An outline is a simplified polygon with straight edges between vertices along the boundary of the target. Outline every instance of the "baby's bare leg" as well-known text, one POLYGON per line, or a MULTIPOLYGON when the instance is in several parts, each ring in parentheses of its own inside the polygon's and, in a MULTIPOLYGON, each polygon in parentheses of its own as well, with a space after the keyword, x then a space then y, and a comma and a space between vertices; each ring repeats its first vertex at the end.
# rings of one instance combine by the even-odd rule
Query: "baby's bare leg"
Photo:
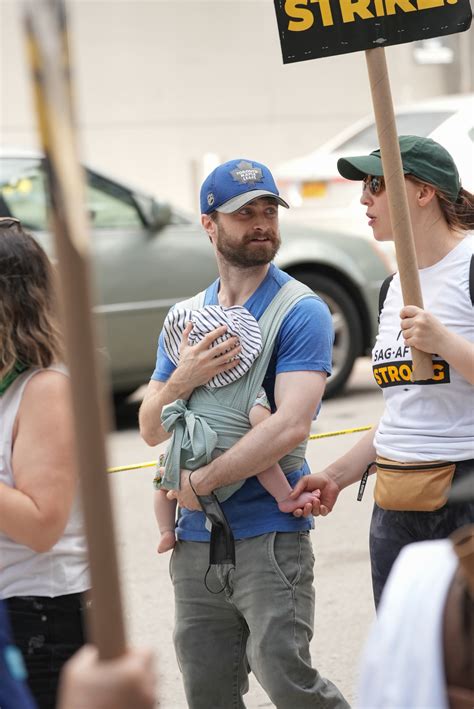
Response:
MULTIPOLYGON (((258 475, 257 478, 264 488, 274 497, 278 504, 280 511, 287 513, 291 513, 295 510, 303 507, 307 503, 312 503, 315 497, 320 496, 314 492, 304 492, 295 499, 289 497, 292 489, 286 477, 279 464, 275 464, 258 475)), ((249 415, 250 423, 254 426, 268 418, 271 414, 265 407, 258 404, 251 408, 249 415)))
POLYGON ((157 550, 159 554, 170 550, 174 547, 176 542, 175 530, 176 500, 168 500, 166 496, 166 489, 155 490, 154 501, 154 509, 160 533, 160 541, 157 550))
POLYGON ((306 503, 312 503, 316 497, 319 497, 319 491, 313 492, 304 492, 295 499, 289 497, 292 489, 284 473, 279 465, 276 464, 259 474, 257 477, 262 486, 274 497, 278 504, 278 508, 283 512, 290 513, 299 508, 303 508, 306 503))

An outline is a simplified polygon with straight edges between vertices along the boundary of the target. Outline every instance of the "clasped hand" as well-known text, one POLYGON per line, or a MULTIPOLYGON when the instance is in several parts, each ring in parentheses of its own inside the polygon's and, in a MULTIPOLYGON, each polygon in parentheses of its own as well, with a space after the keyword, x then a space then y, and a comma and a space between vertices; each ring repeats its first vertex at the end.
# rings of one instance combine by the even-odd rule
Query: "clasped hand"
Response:
MULTIPOLYGON (((310 492, 318 491, 320 496, 314 498, 314 502, 305 504, 303 508, 298 508, 292 513, 296 517, 307 517, 311 514, 315 516, 326 516, 332 509, 340 491, 339 486, 323 472, 318 474, 306 475, 300 478, 292 492, 290 494, 290 498, 295 499, 305 491, 310 492)), ((202 510, 199 502, 190 484, 189 479, 191 472, 185 469, 181 469, 180 490, 171 490, 166 493, 169 500, 177 500, 180 507, 190 510, 202 510)))
POLYGON ((177 500, 180 507, 190 510, 202 510, 197 497, 192 489, 189 481, 190 471, 185 469, 181 469, 180 482, 180 490, 171 490, 167 492, 167 498, 170 500, 177 500))

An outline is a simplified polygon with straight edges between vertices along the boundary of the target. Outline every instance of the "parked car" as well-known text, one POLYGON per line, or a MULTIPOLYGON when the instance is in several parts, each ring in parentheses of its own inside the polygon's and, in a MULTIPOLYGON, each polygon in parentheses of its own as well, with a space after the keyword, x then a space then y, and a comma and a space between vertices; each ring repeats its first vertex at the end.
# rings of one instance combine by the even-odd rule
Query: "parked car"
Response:
MULTIPOLYGON (((281 163, 274 172, 283 196, 293 208, 288 216, 289 220, 329 225, 359 234, 369 234, 367 223, 359 204, 360 187, 358 183, 345 180, 339 175, 336 167, 338 158, 344 156, 366 154, 380 146, 373 114, 350 126, 309 154, 281 163)), ((398 134, 413 134, 432 138, 442 144, 451 152, 459 169, 464 186, 470 191, 474 191, 474 94, 460 94, 426 100, 395 108, 398 134)))
MULTIPOLYGON (((97 292, 95 312, 105 321, 105 349, 110 361, 112 384, 117 396, 126 396, 149 379, 154 367, 157 337, 167 312, 171 305, 205 288, 217 275, 214 255, 204 232, 196 220, 148 195, 121 184, 86 167, 86 198, 91 227, 91 245, 97 292)), ((391 269, 383 253, 374 242, 333 232, 297 226, 282 225, 282 246, 277 257, 277 264, 321 295, 329 305, 335 327, 334 372, 328 382, 327 395, 333 395, 341 390, 349 376, 356 358, 370 349, 376 331, 378 291, 381 283, 391 269)), ((0 152, 0 215, 17 217, 33 232, 52 256, 54 251, 47 216, 47 184, 42 156, 36 152, 7 149, 0 152)))

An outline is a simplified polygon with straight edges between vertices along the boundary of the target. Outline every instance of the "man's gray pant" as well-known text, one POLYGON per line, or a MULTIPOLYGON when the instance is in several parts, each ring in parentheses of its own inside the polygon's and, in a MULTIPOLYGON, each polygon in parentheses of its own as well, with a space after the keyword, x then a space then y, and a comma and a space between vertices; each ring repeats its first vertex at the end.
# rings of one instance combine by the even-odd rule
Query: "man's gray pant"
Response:
MULTIPOLYGON (((287 533, 270 533, 236 542, 236 569, 230 573, 228 588, 220 594, 213 594, 206 589, 204 579, 209 563, 209 544, 196 542, 178 542, 173 553, 170 568, 175 594, 176 613, 174 639, 178 661, 182 671, 188 705, 192 709, 240 709, 245 706, 242 697, 248 689, 248 671, 252 671, 276 707, 280 709, 330 708, 344 709, 349 706, 336 687, 312 668, 309 645, 313 634, 314 617, 313 554, 308 531, 287 533)), ((217 585, 215 575, 212 571, 209 585, 217 585)))

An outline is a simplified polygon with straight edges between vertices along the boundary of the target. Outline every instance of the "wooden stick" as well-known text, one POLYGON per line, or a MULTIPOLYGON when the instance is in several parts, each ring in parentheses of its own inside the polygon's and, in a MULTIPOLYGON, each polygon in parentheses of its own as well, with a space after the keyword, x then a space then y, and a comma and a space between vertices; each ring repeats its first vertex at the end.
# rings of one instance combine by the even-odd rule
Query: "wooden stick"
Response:
POLYGON ((466 578, 470 594, 474 601, 474 524, 470 524, 457 529, 450 536, 455 551, 458 557, 460 565, 466 578))
MULTIPOLYGON (((419 278, 413 234, 408 205, 405 182, 399 147, 395 118, 384 47, 366 50, 366 58, 371 90, 387 194, 391 221, 404 305, 415 305, 423 309, 423 301, 419 278)), ((431 379, 434 375, 431 355, 411 347, 413 366, 412 381, 431 379)))
POLYGON ((101 659, 110 659, 125 653, 125 638, 113 519, 108 480, 104 440, 105 414, 103 375, 99 370, 95 354, 97 350, 91 317, 89 250, 82 171, 78 164, 70 81, 66 19, 62 0, 29 0, 25 4, 25 25, 28 54, 41 139, 45 151, 51 198, 51 214, 57 249, 63 305, 65 335, 71 379, 79 469, 92 583, 92 607, 89 619, 93 642, 97 645, 101 659))

